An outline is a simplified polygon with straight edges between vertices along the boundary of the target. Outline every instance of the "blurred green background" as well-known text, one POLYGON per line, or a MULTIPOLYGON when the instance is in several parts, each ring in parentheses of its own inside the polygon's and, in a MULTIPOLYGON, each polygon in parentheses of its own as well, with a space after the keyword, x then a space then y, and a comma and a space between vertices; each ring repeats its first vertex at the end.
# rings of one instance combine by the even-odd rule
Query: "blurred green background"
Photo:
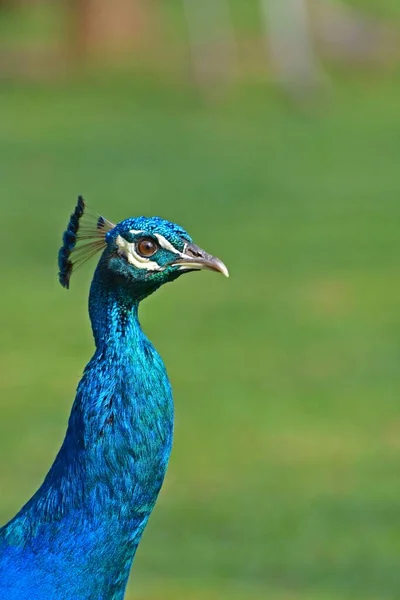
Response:
MULTIPOLYGON (((77 382, 94 348, 86 308, 88 287, 95 260, 77 272, 67 293, 58 285, 56 259, 62 233, 79 192, 93 208, 113 221, 136 215, 159 215, 182 224, 200 245, 221 257, 231 270, 229 281, 210 273, 192 274, 159 291, 141 306, 142 325, 163 356, 173 385, 176 405, 175 445, 166 483, 137 554, 127 596, 128 600, 357 600, 394 600, 400 597, 400 280, 399 276, 400 174, 400 84, 397 71, 329 69, 329 95, 300 107, 286 101, 269 82, 249 79, 233 85, 212 103, 183 78, 138 68, 119 74, 97 67, 83 75, 43 79, 3 78, 0 90, 1 269, 0 292, 0 523, 10 518, 39 486, 62 441, 77 382)), ((3 17, 13 40, 33 31, 28 11, 3 17)), ((367 4, 394 18, 396 3, 367 4)))

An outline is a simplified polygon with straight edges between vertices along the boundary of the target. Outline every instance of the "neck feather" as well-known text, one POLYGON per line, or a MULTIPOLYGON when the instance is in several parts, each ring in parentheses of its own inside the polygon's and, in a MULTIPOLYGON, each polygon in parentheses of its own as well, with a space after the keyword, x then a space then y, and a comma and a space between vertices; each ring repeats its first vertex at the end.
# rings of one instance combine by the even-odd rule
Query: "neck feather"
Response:
MULTIPOLYGON (((89 557, 99 565, 104 564, 107 571, 107 581, 115 580, 112 572, 124 588, 135 551, 162 484, 170 455, 173 429, 173 406, 170 386, 162 360, 142 331, 138 319, 138 298, 129 290, 117 285, 104 270, 98 268, 91 287, 89 309, 96 346, 96 352, 86 368, 73 406, 64 443, 41 488, 10 524, 8 531, 10 538, 25 544, 28 539, 35 550, 36 540, 49 545, 54 553, 65 551, 70 545, 72 562, 79 553, 75 550, 81 546, 89 557)), ((77 563, 74 575, 79 578, 80 567, 77 563)))
POLYGON ((138 320, 138 310, 139 300, 135 294, 135 290, 119 281, 117 277, 104 269, 100 263, 96 271, 91 287, 89 299, 89 311, 96 348, 103 351, 123 350, 127 345, 137 343, 137 339, 141 332, 138 320))

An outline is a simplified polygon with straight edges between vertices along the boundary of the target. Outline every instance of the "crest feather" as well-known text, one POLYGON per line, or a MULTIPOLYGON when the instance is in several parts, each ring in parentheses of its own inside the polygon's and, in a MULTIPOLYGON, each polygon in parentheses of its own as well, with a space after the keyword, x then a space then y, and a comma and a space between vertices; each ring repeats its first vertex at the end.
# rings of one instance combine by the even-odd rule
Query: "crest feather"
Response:
POLYGON ((116 226, 100 215, 93 213, 88 209, 82 196, 79 196, 77 204, 74 211, 71 215, 67 228, 63 235, 63 244, 60 249, 58 257, 59 273, 59 280, 62 286, 68 289, 72 273, 94 255, 102 250, 106 247, 106 234, 116 226))

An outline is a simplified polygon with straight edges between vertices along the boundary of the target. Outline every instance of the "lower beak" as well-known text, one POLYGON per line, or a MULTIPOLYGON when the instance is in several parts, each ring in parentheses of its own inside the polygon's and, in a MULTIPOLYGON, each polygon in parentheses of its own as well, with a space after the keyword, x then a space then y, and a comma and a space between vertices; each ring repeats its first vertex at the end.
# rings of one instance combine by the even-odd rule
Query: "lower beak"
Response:
POLYGON ((221 260, 209 254, 194 244, 187 244, 182 254, 181 259, 176 260, 173 264, 183 270, 210 270, 218 272, 229 278, 229 273, 227 268, 221 260))

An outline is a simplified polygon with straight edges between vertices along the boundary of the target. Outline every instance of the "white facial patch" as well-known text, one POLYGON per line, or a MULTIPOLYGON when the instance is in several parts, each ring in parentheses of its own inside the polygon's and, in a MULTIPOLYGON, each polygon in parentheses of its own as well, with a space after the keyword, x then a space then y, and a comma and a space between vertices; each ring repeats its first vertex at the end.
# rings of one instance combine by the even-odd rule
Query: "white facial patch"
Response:
MULTIPOLYGON (((164 269, 157 263, 148 258, 143 257, 138 254, 135 249, 135 244, 129 242, 119 235, 116 239, 116 243, 118 248, 119 253, 125 257, 131 265, 139 269, 143 269, 153 271, 160 271, 164 269)), ((136 232, 135 230, 132 230, 131 233, 141 233, 140 231, 136 232)))
POLYGON ((156 233, 154 234, 158 241, 160 246, 161 247, 171 252, 180 256, 184 255, 179 251, 163 236, 159 234, 156 233))

